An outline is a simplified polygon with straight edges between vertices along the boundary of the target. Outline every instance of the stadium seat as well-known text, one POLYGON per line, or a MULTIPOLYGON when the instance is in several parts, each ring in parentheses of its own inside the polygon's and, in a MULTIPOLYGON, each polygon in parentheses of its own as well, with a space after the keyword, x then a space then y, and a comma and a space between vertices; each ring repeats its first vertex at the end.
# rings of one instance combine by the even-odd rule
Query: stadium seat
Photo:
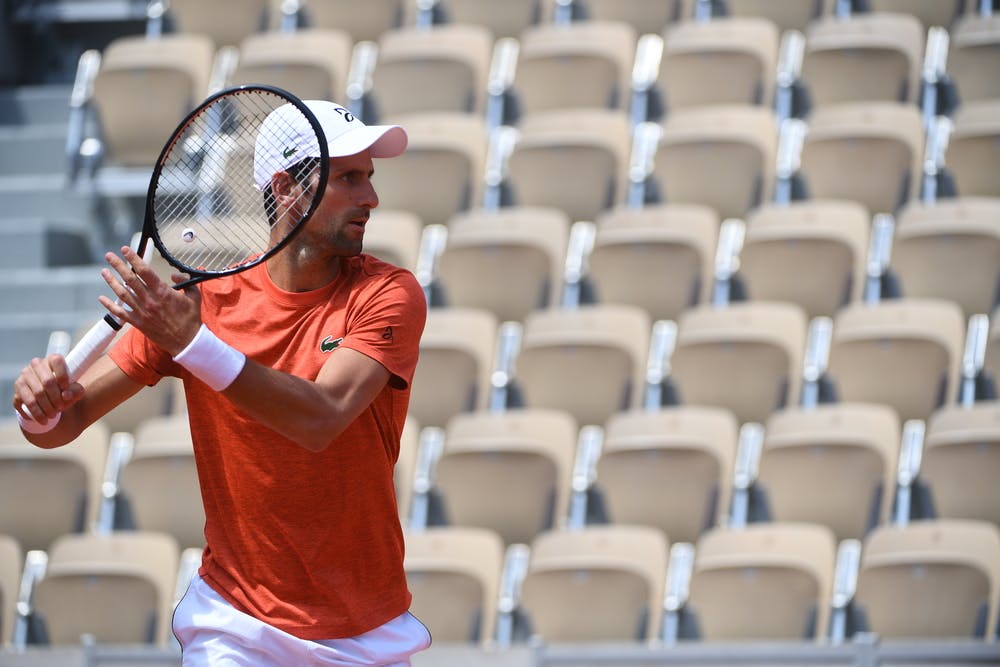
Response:
POLYGON ((700 639, 704 641, 737 640, 821 640, 825 631, 835 552, 835 540, 829 529, 816 524, 754 523, 742 529, 717 528, 703 535, 696 544, 694 567, 690 583, 688 610, 694 618, 700 639))
POLYGON ((665 31, 663 56, 657 80, 668 114, 685 107, 725 104, 771 105, 773 99, 779 37, 779 32, 770 20, 754 17, 721 17, 708 21, 686 21, 673 24, 665 31))
POLYGON ((472 24, 439 24, 429 28, 404 27, 384 32, 380 38, 370 94, 377 118, 381 121, 406 114, 426 112, 457 112, 482 114, 485 104, 486 84, 493 47, 493 36, 484 26, 472 24))
POLYGON ((942 198, 933 203, 911 202, 901 210, 897 218, 890 266, 897 279, 904 296, 948 299, 959 305, 966 317, 979 313, 990 313, 997 302, 1000 270, 1000 199, 980 197, 942 198))
POLYGON ((547 642, 643 642, 654 637, 659 625, 668 543, 662 532, 652 527, 607 525, 548 532, 537 537, 532 543, 528 571, 522 583, 520 602, 532 634, 547 642))
POLYGON ((366 0, 360 4, 355 0, 304 0, 300 13, 300 20, 307 26, 344 30, 350 34, 354 42, 365 41, 376 42, 385 31, 398 28, 404 21, 403 0, 366 0))
POLYGON ((635 307, 617 304, 584 305, 575 309, 552 309, 535 311, 525 319, 521 351, 517 355, 515 380, 527 407, 565 410, 572 414, 578 425, 603 425, 615 412, 640 405, 651 323, 645 312, 635 307))
POLYGON ((305 29, 293 32, 272 32, 253 34, 241 42, 238 66, 231 76, 231 84, 262 84, 278 86, 304 99, 318 99, 340 101, 344 99, 352 45, 350 37, 346 32, 332 29, 305 29))
POLYGON ((171 536, 181 548, 203 547, 205 543, 204 534, 205 518, 188 420, 185 414, 146 420, 140 424, 135 433, 135 447, 131 458, 122 468, 120 480, 121 492, 126 500, 137 530, 161 532, 171 536))
POLYGON ((370 218, 365 227, 364 252, 412 272, 416 270, 423 223, 414 213, 404 210, 380 207, 371 212, 370 218))
POLYGON ((994 401, 985 401, 971 406, 947 405, 935 412, 928 421, 919 477, 928 486, 936 516, 943 518, 972 519, 992 522, 1000 526, 1000 505, 997 501, 996 478, 1000 467, 1000 404, 994 401))
POLYGON ((728 512, 734 459, 736 454, 738 425, 732 414, 720 408, 693 406, 677 406, 654 410, 639 410, 616 413, 606 424, 603 449, 597 464, 597 486, 610 522, 617 524, 653 526, 659 528, 674 542, 694 542, 706 529, 715 527, 728 512))
POLYGON ((796 30, 804 33, 810 23, 815 19, 829 14, 833 7, 835 0, 784 0, 778 3, 771 0, 726 0, 725 5, 728 15, 740 17, 756 17, 768 19, 773 22, 779 31, 796 30))
POLYGON ((0 646, 7 646, 11 643, 15 617, 17 613, 16 605, 21 581, 21 573, 24 554, 18 540, 9 535, 0 534, 0 646))
POLYGON ((899 13, 910 14, 920 21, 925 34, 930 27, 939 26, 946 28, 950 28, 955 20, 961 16, 963 8, 966 4, 966 0, 868 0, 869 7, 873 12, 888 13, 899 13))
POLYGON ((449 221, 447 243, 438 259, 436 276, 446 305, 490 310, 500 321, 523 321, 530 311, 559 304, 570 223, 566 215, 559 209, 531 207, 506 207, 491 211, 477 209, 458 214, 449 221))
POLYGON ((110 434, 104 423, 98 422, 88 428, 70 445, 52 449, 39 448, 27 442, 16 426, 16 421, 11 417, 12 427, 6 428, 0 446, 0 532, 14 537, 25 551, 38 549, 46 550, 57 537, 64 534, 90 530, 96 518, 101 495, 100 486, 110 434))
POLYGON ((920 21, 912 15, 896 13, 857 13, 846 19, 830 16, 811 23, 807 29, 801 76, 811 104, 817 108, 833 104, 855 102, 890 102, 915 103, 919 93, 919 78, 926 36, 920 21))
POLYGON ((49 642, 53 645, 78 645, 82 634, 91 634, 98 643, 149 644, 165 647, 169 636, 175 584, 179 561, 179 550, 173 539, 163 534, 148 532, 121 532, 107 535, 81 534, 61 536, 49 549, 47 573, 38 583, 34 592, 34 607, 44 624, 49 642))
POLYGON ((1000 98, 961 105, 953 117, 954 128, 945 153, 945 167, 952 175, 958 195, 965 197, 974 196, 1000 197, 1000 179, 995 178, 1000 165, 996 144, 1000 141, 1000 98))
POLYGON ((887 639, 914 638, 973 638, 979 616, 985 610, 983 618, 989 636, 993 636, 997 618, 997 606, 1000 599, 1000 535, 994 523, 942 519, 879 527, 864 542, 855 600, 870 630, 887 639))
POLYGON ((385 119, 387 123, 401 123, 408 132, 408 147, 404 154, 391 160, 383 160, 378 163, 374 181, 382 208, 407 210, 420 218, 424 225, 444 224, 457 213, 478 205, 482 196, 487 145, 487 132, 484 120, 481 116, 458 112, 428 112, 385 119))
POLYGON ((784 301, 801 306, 809 318, 823 315, 831 316, 842 306, 861 297, 863 292, 870 223, 869 214, 862 205, 851 201, 800 200, 787 205, 765 204, 749 213, 746 219, 745 240, 739 256, 739 276, 747 296, 750 300, 784 301))
POLYGON ((907 202, 918 197, 924 141, 921 115, 916 106, 883 102, 874 103, 839 104, 814 109, 808 120, 809 125, 801 155, 801 174, 808 198, 853 200, 865 205, 870 214, 891 213, 907 202))
POLYGON ((538 533, 561 525, 567 514, 574 454, 577 437, 576 423, 570 415, 561 411, 540 409, 519 409, 496 412, 479 412, 456 415, 448 423, 443 451, 434 470, 435 487, 441 497, 445 516, 450 525, 486 528, 498 534, 505 544, 529 543, 538 533))
POLYGON ((400 438, 399 453, 394 469, 394 489, 401 521, 410 515, 410 503, 413 492, 413 485, 419 442, 420 426, 414 416, 408 414, 400 438))
POLYGON ((885 300, 875 304, 852 304, 839 311, 835 317, 828 371, 839 401, 883 403, 894 408, 902 421, 928 418, 937 407, 952 400, 955 393, 965 328, 965 323, 960 307, 949 301, 916 298, 885 300))
MULTIPOLYGON (((444 23, 473 24, 484 26, 497 38, 518 38, 525 29, 539 22, 541 10, 538 5, 547 3, 536 0, 507 0, 503 3, 492 0, 438 0, 433 9, 436 18, 444 23)), ((412 15, 417 7, 417 3, 408 3, 407 10, 412 15)))
POLYGON ((250 35, 266 30, 276 19, 269 14, 277 4, 270 0, 230 0, 207 2, 196 0, 170 0, 167 4, 167 14, 171 21, 173 31, 180 33, 202 34, 211 38, 216 47, 229 46, 237 46, 250 35))
POLYGON ((683 310, 703 302, 711 289, 713 261, 719 228, 718 215, 710 207, 692 204, 661 204, 637 208, 618 206, 598 216, 593 250, 589 254, 587 279, 591 284, 598 302, 634 305, 644 309, 653 320, 676 320, 683 310))
POLYGON ((435 642, 487 644, 493 636, 503 558, 503 544, 497 535, 486 529, 459 527, 437 527, 418 532, 409 531, 404 534, 406 549, 404 564, 408 585, 413 597, 410 609, 429 630, 435 642))
MULTIPOLYGON (((948 57, 948 73, 956 87, 960 101, 966 104, 978 101, 1000 98, 1000 84, 995 76, 990 75, 1000 67, 1000 58, 997 47, 1000 42, 1000 14, 996 13, 986 16, 972 14, 970 8, 970 12, 958 20, 951 28, 950 51, 948 57)), ((979 3, 969 2, 970 7, 979 3)))
MULTIPOLYGON (((681 13, 690 9, 691 0, 666 0, 655 2, 644 0, 574 0, 574 11, 579 13, 579 20, 613 21, 628 23, 637 35, 650 34, 662 34, 670 22, 683 18, 681 13)), ((557 3, 550 0, 546 4, 553 10, 557 3)))
POLYGON ((806 334, 806 317, 799 307, 788 303, 759 301, 734 303, 723 307, 702 306, 684 312, 679 320, 677 346, 670 360, 671 378, 682 405, 709 405, 729 409, 741 424, 747 422, 764 422, 772 411, 796 401, 800 385, 801 363, 806 334))
POLYGON ((459 413, 485 407, 488 397, 498 321, 488 310, 455 308, 430 308, 420 344, 420 356, 412 383, 409 410, 421 427, 434 426, 443 427, 452 416, 459 413))
POLYGON ((518 125, 519 137, 508 162, 507 176, 513 205, 554 207, 562 209, 572 221, 593 220, 603 211, 623 200, 631 138, 628 117, 623 111, 590 109, 571 109, 540 112, 524 116, 518 125))
POLYGON ((656 152, 651 176, 661 200, 670 203, 700 204, 713 208, 721 218, 742 217, 753 208, 770 199, 774 176, 778 132, 775 116, 768 107, 745 105, 719 105, 708 107, 681 108, 670 113, 662 123, 662 132, 656 152))
POLYGON ((766 498, 769 519, 776 521, 815 523, 830 527, 838 541, 850 538, 860 539, 873 527, 886 522, 890 514, 895 489, 897 456, 900 445, 901 428, 898 416, 890 407, 877 404, 849 403, 829 403, 810 408, 793 407, 773 413, 767 421, 757 483, 766 498))
POLYGON ((558 109, 626 109, 630 100, 631 73, 636 47, 636 35, 632 27, 622 22, 589 20, 562 24, 544 23, 528 27, 520 36, 520 46, 513 84, 513 91, 519 112, 525 115, 558 109))

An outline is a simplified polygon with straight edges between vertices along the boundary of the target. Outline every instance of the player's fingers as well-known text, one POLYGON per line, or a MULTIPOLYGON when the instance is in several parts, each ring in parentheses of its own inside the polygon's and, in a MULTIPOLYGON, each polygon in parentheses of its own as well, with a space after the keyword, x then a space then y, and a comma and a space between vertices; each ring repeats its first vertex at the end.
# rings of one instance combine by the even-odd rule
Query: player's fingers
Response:
POLYGON ((58 396, 60 392, 44 360, 35 357, 21 372, 15 382, 15 409, 19 410, 36 421, 43 422, 55 416, 59 411, 52 401, 52 396, 58 396), (54 389, 51 393, 45 389, 47 381, 54 389))
POLYGON ((144 285, 155 289, 162 282, 154 269, 137 253, 129 247, 122 247, 122 255, 130 266, 133 273, 141 280, 144 285))

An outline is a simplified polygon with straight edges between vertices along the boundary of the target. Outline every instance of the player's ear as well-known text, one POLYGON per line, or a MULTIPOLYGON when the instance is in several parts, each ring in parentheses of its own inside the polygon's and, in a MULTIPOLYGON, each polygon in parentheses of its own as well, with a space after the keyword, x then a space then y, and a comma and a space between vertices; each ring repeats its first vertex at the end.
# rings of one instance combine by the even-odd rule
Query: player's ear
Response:
POLYGON ((271 179, 271 186, 272 192, 276 199, 284 197, 294 197, 297 184, 294 178, 286 171, 279 171, 274 174, 271 179))

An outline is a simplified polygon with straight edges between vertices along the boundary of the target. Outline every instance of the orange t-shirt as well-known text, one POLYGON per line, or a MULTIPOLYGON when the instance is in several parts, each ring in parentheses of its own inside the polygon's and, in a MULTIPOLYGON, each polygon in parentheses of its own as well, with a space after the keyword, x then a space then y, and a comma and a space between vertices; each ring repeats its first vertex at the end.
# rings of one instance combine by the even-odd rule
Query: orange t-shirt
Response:
POLYGON ((261 364, 310 380, 339 347, 351 348, 380 362, 393 377, 373 402, 325 451, 311 452, 249 418, 223 396, 195 378, 133 328, 111 350, 112 359, 130 377, 149 386, 168 374, 183 378, 206 518, 205 532, 207 544, 199 574, 237 608, 299 638, 319 640, 354 636, 372 629, 408 610, 410 601, 403 568, 403 541, 392 480, 427 308, 422 291, 411 273, 364 254, 346 260, 338 277, 327 287, 304 293, 285 292, 272 283, 263 264, 239 274, 202 282, 202 317, 206 325, 223 340, 261 364))

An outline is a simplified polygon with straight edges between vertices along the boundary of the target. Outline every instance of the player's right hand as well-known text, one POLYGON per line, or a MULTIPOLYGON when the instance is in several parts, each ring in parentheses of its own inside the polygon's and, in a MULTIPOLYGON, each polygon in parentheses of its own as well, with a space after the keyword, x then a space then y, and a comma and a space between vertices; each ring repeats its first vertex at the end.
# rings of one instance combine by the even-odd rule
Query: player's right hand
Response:
POLYGON ((82 385, 70 382, 68 369, 64 357, 58 354, 51 354, 43 358, 35 358, 23 369, 14 382, 13 408, 21 415, 43 424, 54 418, 81 399, 84 392, 82 385))

